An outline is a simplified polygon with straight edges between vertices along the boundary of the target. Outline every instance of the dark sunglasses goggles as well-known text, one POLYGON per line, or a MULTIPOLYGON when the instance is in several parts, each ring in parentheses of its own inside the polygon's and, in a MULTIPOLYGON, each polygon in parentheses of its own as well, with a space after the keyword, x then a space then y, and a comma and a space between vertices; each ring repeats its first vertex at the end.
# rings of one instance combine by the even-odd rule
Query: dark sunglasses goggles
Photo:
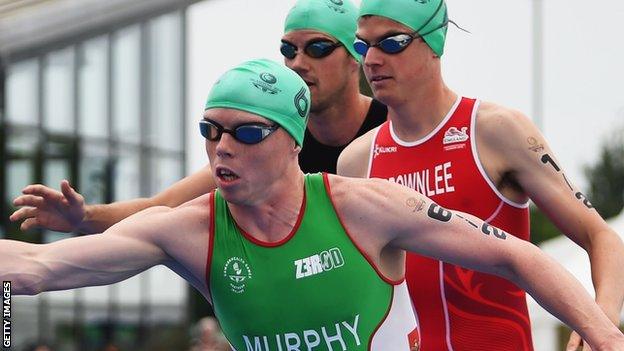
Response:
MULTIPOLYGON (((305 44, 303 51, 307 55, 313 58, 321 58, 325 57, 329 55, 338 47, 342 46, 342 43, 338 42, 334 42, 327 40, 313 40, 305 44)), ((291 60, 295 58, 298 52, 298 47, 286 41, 282 41, 280 49, 281 54, 286 58, 291 60)))
POLYGON ((276 124, 271 126, 260 123, 246 123, 240 124, 230 129, 225 128, 216 122, 208 119, 204 119, 199 122, 200 134, 209 141, 217 141, 221 139, 223 133, 228 133, 236 140, 245 144, 258 144, 280 127, 276 124))

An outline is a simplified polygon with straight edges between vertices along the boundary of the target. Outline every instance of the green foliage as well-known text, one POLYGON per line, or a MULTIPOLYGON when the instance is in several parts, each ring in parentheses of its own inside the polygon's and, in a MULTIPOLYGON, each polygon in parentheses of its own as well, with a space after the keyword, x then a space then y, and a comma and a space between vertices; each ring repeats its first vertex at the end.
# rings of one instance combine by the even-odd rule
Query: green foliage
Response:
POLYGON ((599 161, 595 164, 585 168, 585 173, 589 181, 588 197, 591 201, 593 205, 603 218, 607 219, 615 216, 620 213, 624 205, 624 128, 617 131, 603 143, 599 161))
POLYGON ((531 205, 530 210, 531 243, 538 244, 544 241, 551 239, 560 235, 561 233, 557 228, 548 218, 545 214, 538 209, 535 205, 531 205))

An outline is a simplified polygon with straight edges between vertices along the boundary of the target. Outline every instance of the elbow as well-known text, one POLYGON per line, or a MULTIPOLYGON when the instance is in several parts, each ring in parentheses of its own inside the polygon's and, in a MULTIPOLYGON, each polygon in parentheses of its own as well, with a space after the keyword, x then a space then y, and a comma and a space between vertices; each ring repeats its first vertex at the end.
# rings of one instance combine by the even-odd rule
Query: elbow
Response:
POLYGON ((505 263, 501 267, 501 272, 500 276, 512 282, 527 291, 529 282, 537 276, 542 275, 543 271, 552 265, 554 261, 546 255, 536 246, 528 242, 521 242, 522 247, 518 250, 514 250, 506 255, 505 263))
POLYGON ((516 285, 523 286, 526 279, 527 271, 533 269, 534 264, 538 264, 541 260, 539 248, 529 243, 520 243, 524 247, 520 249, 516 248, 502 255, 501 260, 495 265, 493 274, 497 275, 516 284, 516 285))
POLYGON ((517 285, 519 279, 521 275, 518 268, 512 260, 506 260, 498 264, 494 265, 492 270, 488 273, 498 276, 504 279, 512 282, 517 285))
POLYGON ((24 274, 18 274, 20 275, 13 276, 9 278, 3 278, 3 281, 9 281, 11 284, 11 293, 14 295, 24 295, 33 296, 45 291, 43 282, 36 275, 24 274))
POLYGON ((11 293, 15 295, 37 295, 42 292, 46 291, 46 282, 45 278, 46 274, 46 269, 44 265, 39 263, 33 259, 26 260, 19 260, 20 262, 12 268, 8 267, 6 274, 0 274, 2 281, 9 281, 11 285, 11 293))
POLYGON ((577 242, 579 246, 583 248, 586 251, 590 258, 593 256, 604 256, 605 253, 609 253, 615 256, 624 257, 624 243, 617 233, 609 228, 604 230, 595 232, 595 233, 586 236, 585 240, 577 242))
POLYGON ((30 296, 35 296, 45 291, 43 289, 33 288, 28 287, 28 288, 22 290, 22 291, 14 293, 17 295, 30 296))

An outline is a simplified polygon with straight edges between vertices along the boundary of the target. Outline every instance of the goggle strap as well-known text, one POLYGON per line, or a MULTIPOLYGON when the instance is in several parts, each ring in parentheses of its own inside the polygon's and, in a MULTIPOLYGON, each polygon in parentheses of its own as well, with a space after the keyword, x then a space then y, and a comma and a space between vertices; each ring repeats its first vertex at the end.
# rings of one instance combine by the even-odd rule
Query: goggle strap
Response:
MULTIPOLYGON (((427 21, 425 21, 421 27, 416 30, 416 32, 418 32, 428 25, 438 13, 444 4, 446 2, 443 0, 441 0, 437 8, 436 9, 427 21)), ((445 21, 444 25, 438 27, 434 30, 441 28, 447 24, 445 21)), ((433 31, 431 31, 425 34, 424 34, 425 35, 430 33, 433 31)), ((423 35, 422 33, 421 36, 423 36, 423 35)))
POLYGON ((472 34, 471 32, 465 29, 460 26, 455 22, 454 21, 449 19, 448 22, 450 22, 452 24, 457 28, 467 33, 472 34))
POLYGON ((457 28, 467 33, 472 34, 471 32, 461 27, 455 22, 454 21, 449 19, 443 23, 429 31, 418 35, 421 37, 423 37, 436 31, 446 26, 450 23, 454 25, 457 28))

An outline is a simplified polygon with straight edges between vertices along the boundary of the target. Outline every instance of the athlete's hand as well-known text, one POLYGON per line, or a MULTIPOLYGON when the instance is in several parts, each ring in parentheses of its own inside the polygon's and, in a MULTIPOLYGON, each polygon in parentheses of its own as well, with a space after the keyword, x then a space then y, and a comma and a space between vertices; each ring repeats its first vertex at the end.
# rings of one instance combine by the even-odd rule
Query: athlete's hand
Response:
POLYGON ((566 351, 575 351, 579 350, 586 351, 591 351, 591 347, 586 343, 583 341, 579 334, 574 331, 573 331, 570 336, 568 343, 566 347, 566 351))
POLYGON ((72 188, 67 180, 61 181, 61 192, 40 184, 27 186, 22 191, 23 195, 19 196, 13 200, 13 205, 21 207, 10 216, 10 220, 14 222, 24 220, 20 227, 23 231, 34 228, 44 228, 56 231, 65 232, 69 232, 77 230, 84 218, 85 214, 85 205, 83 196, 78 193, 72 188))

